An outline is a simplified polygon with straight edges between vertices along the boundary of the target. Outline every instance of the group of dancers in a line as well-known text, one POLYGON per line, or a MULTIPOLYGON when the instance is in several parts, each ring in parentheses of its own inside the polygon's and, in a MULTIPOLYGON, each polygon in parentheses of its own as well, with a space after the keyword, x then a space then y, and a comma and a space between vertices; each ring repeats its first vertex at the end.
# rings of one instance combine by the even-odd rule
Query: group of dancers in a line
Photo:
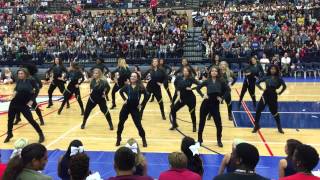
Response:
MULTIPOLYGON (((181 67, 173 73, 175 77, 174 83, 175 91, 172 98, 169 88, 170 75, 172 71, 171 67, 165 64, 164 60, 153 59, 149 70, 142 74, 137 67, 133 72, 130 71, 125 59, 119 59, 116 70, 110 73, 109 69, 104 65, 103 60, 98 59, 96 65, 91 69, 92 77, 90 84, 90 95, 85 108, 82 102, 79 88, 84 79, 82 71, 77 63, 71 63, 70 69, 65 68, 59 58, 55 58, 52 67, 47 71, 48 79, 50 76, 51 82, 48 91, 49 99, 47 109, 53 105, 52 95, 57 86, 63 95, 63 100, 57 114, 61 114, 66 103, 69 108, 69 100, 74 94, 80 107, 83 118, 81 129, 85 129, 88 118, 95 105, 99 105, 101 111, 104 115, 108 123, 110 130, 114 129, 112 119, 107 104, 108 94, 111 88, 105 74, 111 74, 115 83, 112 89, 112 109, 116 108, 115 96, 118 90, 124 102, 120 112, 118 125, 116 146, 119 146, 121 142, 121 136, 124 125, 130 113, 135 125, 138 130, 143 142, 143 146, 147 147, 146 135, 141 122, 143 116, 143 112, 151 96, 155 97, 159 105, 162 119, 166 121, 161 86, 163 85, 167 92, 171 102, 170 112, 171 130, 175 130, 178 126, 176 114, 184 105, 188 106, 192 122, 192 128, 193 132, 197 132, 195 111, 196 105, 196 98, 194 90, 203 98, 200 108, 200 116, 198 134, 198 142, 203 143, 202 136, 207 118, 212 115, 216 128, 217 143, 219 147, 223 147, 222 140, 222 122, 219 107, 224 101, 227 106, 229 120, 233 120, 232 111, 231 86, 236 82, 237 78, 234 72, 229 69, 228 63, 224 61, 212 64, 201 78, 185 58, 182 60, 181 67), (203 87, 206 87, 206 93, 202 92, 203 87), (148 82, 145 88, 143 81, 148 82), (67 87, 64 86, 67 81, 67 87), (142 94, 144 96, 141 101, 142 94)), ((252 57, 249 61, 249 65, 243 69, 245 77, 240 95, 239 108, 246 91, 249 91, 253 104, 256 109, 255 124, 252 132, 255 133, 260 129, 260 119, 261 113, 267 104, 271 112, 276 121, 279 133, 284 133, 281 126, 278 110, 278 95, 282 94, 286 88, 285 82, 281 79, 279 68, 275 65, 271 65, 268 69, 266 74, 255 57, 252 57), (255 86, 264 91, 256 108, 255 86), (259 86, 263 81, 265 84, 265 88, 259 86), (280 92, 276 91, 282 86, 280 92)), ((36 98, 42 85, 40 80, 37 77, 37 67, 29 64, 23 66, 17 71, 18 77, 11 102, 9 107, 8 118, 8 127, 7 136, 4 142, 9 142, 13 135, 12 130, 13 124, 17 124, 20 120, 20 114, 21 112, 39 134, 39 143, 43 142, 45 138, 40 127, 34 119, 31 112, 31 108, 35 110, 39 118, 41 125, 45 124, 40 110, 36 102, 36 98), (15 116, 17 120, 14 122, 15 116)))

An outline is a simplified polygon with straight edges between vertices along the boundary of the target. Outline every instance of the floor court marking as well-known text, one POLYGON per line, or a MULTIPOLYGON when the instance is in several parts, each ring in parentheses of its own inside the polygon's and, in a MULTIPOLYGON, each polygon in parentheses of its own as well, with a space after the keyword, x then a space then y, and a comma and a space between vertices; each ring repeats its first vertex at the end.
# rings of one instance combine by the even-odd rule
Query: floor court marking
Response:
MULTIPOLYGON (((258 130, 258 133, 260 138, 264 144, 266 148, 270 155, 270 156, 274 156, 271 149, 265 139, 261 131, 262 130, 258 130)), ((242 101, 241 103, 243 107, 247 113, 248 116, 252 124, 254 125, 254 119, 247 106, 245 102, 246 101, 242 101)), ((239 96, 240 98, 240 94, 237 89, 235 89, 237 93, 239 96)))
MULTIPOLYGON (((305 112, 301 111, 303 112, 279 112, 277 113, 284 114, 320 114, 320 112, 305 112)), ((232 111, 235 113, 248 113, 245 111, 232 111)), ((271 112, 260 112, 263 114, 271 114, 271 112)), ((251 113, 257 113, 254 111, 248 111, 251 113)))

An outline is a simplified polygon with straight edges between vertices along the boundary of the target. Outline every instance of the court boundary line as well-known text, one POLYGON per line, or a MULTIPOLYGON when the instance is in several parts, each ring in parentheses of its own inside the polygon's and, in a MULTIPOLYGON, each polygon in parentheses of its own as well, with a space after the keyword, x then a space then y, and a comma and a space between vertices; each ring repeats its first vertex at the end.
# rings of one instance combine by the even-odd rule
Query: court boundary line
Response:
MULTIPOLYGON (((283 111, 285 112, 279 112, 277 113, 284 114, 320 114, 320 112, 303 112, 305 111, 299 112, 291 112, 287 111, 289 112, 283 111)), ((246 111, 232 111, 235 113, 246 113, 246 111)), ((269 112, 268 112, 265 111, 260 113, 264 114, 271 114, 271 112, 269 112)), ((249 111, 251 114, 252 112, 255 113, 255 111, 249 111)))
MULTIPOLYGON (((259 136, 266 148, 270 155, 270 156, 274 156, 272 151, 264 137, 261 130, 258 130, 258 132, 259 136)), ((242 101, 241 103, 243 107, 247 113, 248 116, 252 124, 254 125, 255 120, 254 119, 245 102, 246 101, 242 101)), ((235 89, 239 97, 240 97, 240 94, 238 90, 236 89, 235 89)))

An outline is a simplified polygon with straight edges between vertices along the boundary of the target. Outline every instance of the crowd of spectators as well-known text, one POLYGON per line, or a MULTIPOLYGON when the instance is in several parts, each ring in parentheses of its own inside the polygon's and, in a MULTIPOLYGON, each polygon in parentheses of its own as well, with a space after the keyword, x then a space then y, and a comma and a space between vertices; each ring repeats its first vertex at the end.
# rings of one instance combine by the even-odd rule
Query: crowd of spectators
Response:
POLYGON ((286 52, 292 59, 297 53, 301 59, 320 57, 320 20, 319 16, 320 4, 318 0, 302 1, 296 1, 264 1, 263 3, 239 4, 219 4, 209 5, 193 13, 193 17, 194 25, 202 27, 201 36, 199 41, 203 48, 204 56, 209 57, 216 54, 226 58, 245 58, 257 55, 260 60, 265 53, 267 58, 271 59, 276 55, 283 56, 286 52))
MULTIPOLYGON (((8 163, 2 163, 0 158, 0 179, 6 180, 17 179, 38 179, 49 180, 53 178, 40 172, 44 169, 48 161, 48 152, 44 145, 34 143, 29 145, 26 139, 21 138, 15 142, 15 148, 8 163)), ((218 175, 213 179, 218 180, 237 180, 241 179, 262 180, 269 179, 258 174, 255 170, 260 158, 259 151, 254 145, 247 143, 244 140, 236 139, 233 144, 231 153, 224 156, 218 175)), ((297 140, 293 139, 289 139, 286 144, 285 149, 287 157, 279 161, 279 178, 282 180, 293 180, 297 179, 320 180, 316 171, 312 172, 319 162, 319 155, 316 149, 297 140)), ((184 137, 181 144, 181 150, 176 152, 169 153, 168 158, 169 170, 160 173, 159 180, 177 180, 181 179, 188 180, 201 180, 205 171, 199 151, 200 145, 194 141, 192 137, 184 137)), ((148 164, 143 154, 140 150, 138 143, 135 139, 129 139, 125 146, 119 148, 114 155, 114 168, 116 176, 108 178, 110 180, 123 180, 127 179, 134 180, 152 180, 153 178, 148 175, 148 164)), ((87 180, 101 180, 100 172, 94 172, 90 170, 90 157, 86 154, 84 146, 82 142, 78 140, 73 140, 65 153, 60 159, 58 163, 58 175, 60 179, 87 180)))
POLYGON ((27 57, 40 61, 51 61, 54 56, 58 56, 65 61, 75 60, 82 61, 87 61, 97 57, 105 58, 112 57, 126 57, 127 59, 155 57, 158 56, 169 58, 182 57, 184 42, 187 36, 187 28, 188 20, 186 14, 178 14, 174 11, 169 10, 163 11, 154 16, 149 12, 138 12, 127 11, 123 12, 115 11, 106 11, 102 13, 93 15, 88 11, 83 11, 77 16, 70 13, 65 14, 45 15, 40 15, 34 14, 30 25, 23 21, 5 17, 0 20, 1 26, 4 30, 0 31, 0 57, 3 60, 20 60, 27 57))

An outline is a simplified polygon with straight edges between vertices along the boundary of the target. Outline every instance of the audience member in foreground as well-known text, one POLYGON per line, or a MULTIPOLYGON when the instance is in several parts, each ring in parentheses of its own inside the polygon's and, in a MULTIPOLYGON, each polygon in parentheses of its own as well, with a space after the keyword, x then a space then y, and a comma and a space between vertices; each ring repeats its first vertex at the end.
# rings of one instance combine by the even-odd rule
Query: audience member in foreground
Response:
POLYGON ((320 180, 320 178, 313 175, 311 172, 317 165, 319 161, 319 155, 315 148, 312 147, 308 145, 299 145, 295 150, 292 158, 293 164, 296 169, 297 173, 288 177, 280 178, 282 180, 320 180))
POLYGON ((70 175, 70 179, 73 180, 86 180, 87 176, 89 176, 89 157, 84 153, 80 153, 71 157, 69 161, 69 170, 68 170, 70 175))
POLYGON ((72 140, 74 141, 70 142, 69 146, 65 154, 59 159, 58 166, 58 176, 63 180, 70 180, 70 175, 68 171, 69 167, 69 162, 71 157, 79 153, 83 153, 84 149, 83 147, 83 143, 81 141, 77 140, 72 140))
POLYGON ((221 175, 215 177, 214 180, 266 180, 268 179, 259 175, 255 173, 255 168, 258 163, 259 159, 259 153, 256 147, 250 144, 246 143, 241 143, 236 146, 235 151, 232 152, 230 160, 235 163, 236 167, 236 169, 234 172, 221 175))
POLYGON ((196 173, 202 176, 204 171, 203 166, 202 160, 199 153, 200 144, 195 142, 196 141, 192 138, 187 136, 183 138, 181 146, 181 151, 186 155, 188 163, 187 164, 187 168, 191 171, 196 173))
POLYGON ((43 174, 42 175, 39 171, 45 170, 44 169, 48 160, 47 150, 46 147, 41 144, 37 143, 33 143, 33 144, 28 145, 22 149, 21 156, 17 156, 11 159, 8 163, 7 168, 4 174, 3 179, 4 180, 52 180, 52 178, 43 174))
POLYGON ((169 154, 168 158, 171 169, 160 174, 159 180, 201 180, 201 176, 198 174, 191 171, 187 169, 188 161, 186 155, 180 152, 174 152, 170 154, 169 154))
POLYGON ((294 166, 292 160, 294 152, 297 146, 301 145, 302 144, 300 141, 293 139, 288 139, 286 143, 285 150, 285 154, 286 152, 287 156, 285 159, 281 159, 279 163, 279 178, 280 178, 292 175, 296 173, 297 172, 294 168, 294 166))
POLYGON ((135 170, 134 175, 138 175, 143 176, 147 175, 147 164, 146 160, 140 150, 139 146, 137 142, 134 138, 132 138, 128 140, 126 146, 127 147, 133 151, 135 155, 135 170))
POLYGON ((236 169, 236 165, 234 161, 231 161, 231 153, 234 152, 236 148, 237 145, 244 142, 243 140, 239 139, 234 139, 232 146, 232 152, 227 154, 226 153, 221 163, 218 173, 218 175, 224 174, 224 173, 226 169, 226 173, 230 173, 235 171, 236 169))
POLYGON ((117 175, 118 176, 109 178, 109 180, 152 180, 152 178, 145 176, 134 175, 135 160, 135 156, 134 152, 130 149, 126 147, 121 147, 115 152, 114 161, 114 167, 117 175))
POLYGON ((0 180, 2 180, 2 178, 6 168, 6 164, 3 164, 1 161, 1 151, 0 154, 0 180))

